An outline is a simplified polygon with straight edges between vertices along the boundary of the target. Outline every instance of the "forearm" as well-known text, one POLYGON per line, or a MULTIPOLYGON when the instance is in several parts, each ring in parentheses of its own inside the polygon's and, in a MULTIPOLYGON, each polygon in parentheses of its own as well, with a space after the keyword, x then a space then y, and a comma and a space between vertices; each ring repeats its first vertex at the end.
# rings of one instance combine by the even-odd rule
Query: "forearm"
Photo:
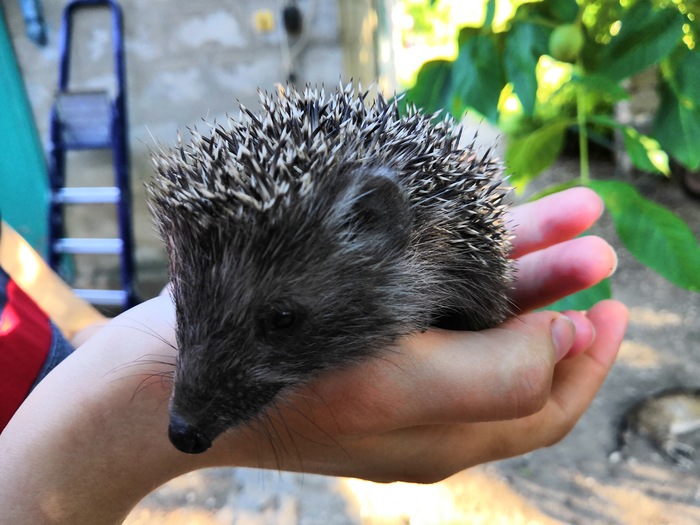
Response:
POLYGON ((167 437, 167 402, 171 383, 150 374, 168 369, 162 364, 149 364, 149 361, 174 362, 175 350, 160 337, 172 338, 173 315, 163 316, 163 310, 171 307, 168 298, 158 298, 118 317, 62 364, 39 385, 17 413, 0 437, 0 521, 7 523, 53 524, 57 523, 86 524, 120 523, 132 507, 151 490, 177 475, 206 465, 207 457, 185 456, 169 444, 167 437))

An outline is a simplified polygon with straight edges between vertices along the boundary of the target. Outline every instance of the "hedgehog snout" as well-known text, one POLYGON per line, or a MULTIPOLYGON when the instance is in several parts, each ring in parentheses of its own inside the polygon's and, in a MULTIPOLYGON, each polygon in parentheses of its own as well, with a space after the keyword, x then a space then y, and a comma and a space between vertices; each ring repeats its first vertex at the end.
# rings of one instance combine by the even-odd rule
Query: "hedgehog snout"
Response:
POLYGON ((189 423, 182 417, 174 411, 171 411, 168 431, 168 435, 171 442, 177 449, 184 453, 195 454, 203 453, 211 447, 212 443, 212 439, 207 436, 197 427, 189 423))

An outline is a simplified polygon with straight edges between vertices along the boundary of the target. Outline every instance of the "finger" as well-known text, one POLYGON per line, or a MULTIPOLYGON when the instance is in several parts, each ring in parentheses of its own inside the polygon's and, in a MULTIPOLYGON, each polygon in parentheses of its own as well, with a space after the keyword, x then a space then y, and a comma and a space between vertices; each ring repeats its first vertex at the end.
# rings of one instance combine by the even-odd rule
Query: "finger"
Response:
MULTIPOLYGON (((614 362, 626 330, 628 318, 627 307, 616 301, 610 300, 598 303, 586 314, 596 330, 596 340, 588 350, 573 358, 561 361, 555 369, 550 398, 543 410, 532 416, 518 420, 522 427, 518 433, 519 438, 510 442, 509 448, 516 455, 537 447, 552 445, 567 435, 594 399, 614 362)), ((503 434, 513 436, 514 429, 512 428, 503 434)))
POLYGON ((611 246, 601 238, 594 236, 587 236, 570 240, 521 257, 516 263, 516 280, 512 298, 519 311, 527 311, 543 307, 570 294, 589 288, 612 274, 617 266, 617 257, 611 246))
POLYGON ((567 310, 562 312, 575 326, 575 339, 568 352, 564 357, 570 359, 589 349, 595 340, 596 334, 595 327, 589 320, 584 312, 567 310))
MULTIPOLYGON (((397 352, 384 355, 382 359, 373 359, 347 370, 327 373, 317 381, 288 398, 304 417, 335 435, 355 435, 382 432, 414 425, 439 424, 470 421, 483 421, 521 417, 539 410, 547 398, 554 364, 557 360, 557 349, 552 334, 552 322, 561 315, 553 312, 539 312, 514 319, 497 328, 478 332, 456 332, 433 330, 404 339, 397 352)), ((560 344, 559 356, 565 353, 574 342, 574 325, 568 322, 570 333, 556 339, 560 344)))
POLYGON ((628 319, 628 309, 621 303, 614 300, 606 300, 597 304, 587 312, 587 316, 595 328, 596 332, 595 344, 589 349, 574 359, 563 361, 557 368, 552 390, 552 396, 565 411, 575 411, 581 413, 586 408, 601 385, 614 362, 626 330, 628 319), (581 392, 587 391, 589 397, 580 397, 573 392, 577 390, 581 392))
POLYGON ((510 213, 509 223, 513 224, 512 231, 514 235, 512 258, 518 258, 524 255, 573 238, 582 233, 592 226, 601 215, 603 208, 602 200, 596 193, 587 188, 579 187, 548 196, 533 202, 514 207, 510 213))
MULTIPOLYGON (((469 466, 522 454, 557 443, 567 435, 578 421, 594 399, 613 364, 626 330, 628 318, 627 307, 616 301, 601 301, 586 314, 595 331, 595 339, 588 350, 571 359, 565 359, 556 365, 551 390, 548 401, 542 410, 530 416, 515 420, 486 422, 481 424, 458 425, 444 431, 440 443, 447 454, 435 453, 431 464, 417 465, 409 475, 418 476, 422 469, 439 479, 469 466), (455 450, 462 456, 458 459, 455 450)), ((427 441, 430 437, 425 434, 422 438, 426 450, 430 447, 434 450, 439 450, 427 441)), ((418 439, 411 446, 419 447, 418 439)))

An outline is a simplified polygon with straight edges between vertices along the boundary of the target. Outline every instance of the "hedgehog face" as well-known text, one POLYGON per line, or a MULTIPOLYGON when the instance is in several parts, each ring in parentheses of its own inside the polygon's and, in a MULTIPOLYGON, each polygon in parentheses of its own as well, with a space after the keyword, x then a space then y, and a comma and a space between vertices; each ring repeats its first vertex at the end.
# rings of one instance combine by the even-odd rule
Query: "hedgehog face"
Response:
MULTIPOLYGON (((172 288, 178 314, 178 339, 179 355, 172 398, 170 436, 175 446, 186 452, 202 452, 221 431, 249 422, 259 416, 281 391, 301 384, 323 370, 347 366, 391 343, 416 325, 402 309, 403 297, 391 297, 390 290, 407 290, 409 278, 403 269, 412 220, 409 205, 388 169, 355 169, 341 176, 329 177, 329 187, 294 201, 282 210, 271 209, 256 219, 256 228, 230 224, 223 228, 212 228, 198 238, 199 249, 183 251, 173 246, 175 264, 195 272, 173 281, 172 288), (181 257, 197 257, 188 262, 181 257)), ((172 274, 183 275, 176 267, 172 274)))

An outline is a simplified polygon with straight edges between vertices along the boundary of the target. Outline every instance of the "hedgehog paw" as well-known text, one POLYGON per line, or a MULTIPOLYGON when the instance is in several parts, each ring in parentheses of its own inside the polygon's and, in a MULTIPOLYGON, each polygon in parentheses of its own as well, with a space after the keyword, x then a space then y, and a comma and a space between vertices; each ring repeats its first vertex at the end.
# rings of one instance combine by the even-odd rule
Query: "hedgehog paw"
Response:
POLYGON ((673 461, 678 465, 684 468, 692 469, 695 465, 695 462, 692 458, 695 453, 695 448, 687 444, 676 441, 667 441, 664 445, 664 450, 673 461))

